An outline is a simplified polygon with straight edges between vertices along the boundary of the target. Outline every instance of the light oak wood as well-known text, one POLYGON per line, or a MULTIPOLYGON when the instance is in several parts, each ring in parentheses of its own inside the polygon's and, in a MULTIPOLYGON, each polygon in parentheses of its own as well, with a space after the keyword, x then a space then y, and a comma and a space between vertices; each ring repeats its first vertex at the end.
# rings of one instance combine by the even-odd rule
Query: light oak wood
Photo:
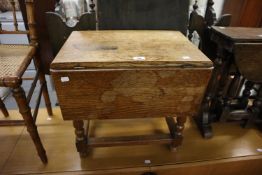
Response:
POLYGON ((208 68, 212 67, 212 62, 202 53, 184 36, 180 32, 172 31, 80 31, 82 32, 75 31, 70 36, 51 65, 51 69, 56 70, 61 70, 79 68, 85 69, 86 68, 121 68, 144 67, 201 67, 208 68), (145 57, 145 61, 139 61, 132 59, 135 57, 145 57))
POLYGON ((51 70, 56 88, 64 119, 68 120, 85 119, 131 118, 152 117, 162 117, 178 115, 195 115, 207 84, 212 68, 212 62, 205 56, 179 32, 171 31, 83 31, 81 32, 73 32, 53 62, 51 70), (133 60, 138 56, 143 57, 145 60, 133 60))
POLYGON ((182 133, 184 126, 186 116, 196 114, 212 70, 212 62, 206 57, 191 43, 180 32, 172 31, 81 31, 72 33, 58 54, 51 66, 51 70, 64 120, 73 120, 76 136, 76 147, 81 156, 86 155, 86 151, 85 147, 127 145, 132 144, 165 143, 167 142, 171 143, 173 150, 182 143, 182 133), (175 128, 169 137, 165 135, 156 135, 155 137, 142 135, 134 137, 108 138, 89 138, 83 134, 83 120, 98 119, 119 119, 142 118, 149 118, 151 117, 176 117, 177 122, 169 123, 169 128, 175 128))
POLYGON ((162 117, 180 115, 184 116, 196 114, 211 73, 211 69, 172 69, 168 70, 162 69, 154 70, 128 70, 82 71, 74 71, 54 72, 52 73, 60 105, 65 120, 85 119, 135 118, 152 117, 162 117), (61 82, 61 77, 69 77, 69 82, 61 82))

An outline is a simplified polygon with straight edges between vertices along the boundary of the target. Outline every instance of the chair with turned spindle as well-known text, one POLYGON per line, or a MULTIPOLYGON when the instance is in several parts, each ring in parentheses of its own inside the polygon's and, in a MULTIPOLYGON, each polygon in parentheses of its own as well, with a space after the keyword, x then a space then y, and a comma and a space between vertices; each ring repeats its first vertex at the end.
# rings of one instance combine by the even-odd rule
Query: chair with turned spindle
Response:
POLYGON ((212 26, 221 26, 226 27, 224 26, 229 26, 231 21, 231 15, 229 14, 224 14, 218 19, 215 17, 217 16, 215 11, 213 7, 214 5, 214 1, 212 0, 208 0, 207 3, 205 14, 205 16, 201 16, 198 12, 198 1, 196 0, 193 6, 193 10, 190 14, 188 29, 188 37, 191 42, 193 38, 193 33, 196 31, 199 36, 200 41, 199 46, 200 50, 213 61, 215 60, 216 56, 216 50, 217 48, 215 43, 210 40, 210 36, 211 36, 210 30, 212 26))
MULTIPOLYGON (((79 18, 75 20, 76 24, 75 22, 71 27, 66 21, 66 19, 64 19, 63 15, 57 12, 46 12, 46 21, 50 42, 52 48, 53 56, 55 57, 64 44, 67 39, 73 31, 90 30, 96 30, 96 15, 95 6, 96 6, 93 0, 91 0, 89 5, 90 11, 88 12, 83 13, 79 18), (58 31, 60 32, 55 32, 58 31)), ((71 11, 74 10, 78 10, 76 9, 71 9, 71 11)), ((69 19, 72 18, 76 18, 74 17, 70 17, 69 19)), ((75 8, 75 6, 74 6, 70 8, 75 8)))
MULTIPOLYGON (((42 95, 44 97, 47 109, 48 114, 52 116, 52 110, 44 74, 41 68, 41 61, 40 63, 38 48, 39 48, 37 34, 36 29, 36 25, 34 13, 34 0, 25 0, 26 11, 29 30, 25 31, 21 31, 18 26, 15 7, 16 1, 14 0, 9 0, 13 8, 14 27, 14 31, 10 31, 4 30, 0 27, 0 34, 6 34, 10 35, 15 34, 23 34, 28 36, 30 43, 27 45, 12 45, 0 44, 0 87, 8 87, 12 89, 12 93, 17 103, 20 112, 23 118, 22 122, 9 120, 1 120, 0 124, 5 125, 12 125, 23 122, 26 126, 35 146, 39 156, 43 163, 47 163, 47 158, 46 153, 39 136, 36 124, 35 123, 39 108, 42 95), (31 87, 27 95, 22 87, 23 76, 25 72, 32 60, 35 64, 36 70, 36 75, 33 80, 31 87), (34 92, 37 86, 38 80, 40 83, 40 87, 35 109, 33 113, 31 112, 30 103, 34 92)), ((1 109, 6 117, 8 117, 8 113, 6 109, 2 100, 1 99, 0 104, 1 109)))

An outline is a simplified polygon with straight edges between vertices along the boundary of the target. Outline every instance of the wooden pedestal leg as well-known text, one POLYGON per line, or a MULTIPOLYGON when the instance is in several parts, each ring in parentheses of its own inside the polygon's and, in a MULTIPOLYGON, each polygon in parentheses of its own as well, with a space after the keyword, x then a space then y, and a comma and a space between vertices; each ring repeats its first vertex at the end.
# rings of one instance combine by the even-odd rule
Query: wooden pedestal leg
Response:
POLYGON ((9 114, 6 108, 4 103, 3 102, 1 98, 0 99, 0 108, 5 117, 8 117, 9 115, 9 114))
POLYGON ((212 102, 216 100, 215 98, 217 93, 218 88, 220 79, 221 77, 221 73, 223 69, 222 65, 223 61, 222 62, 223 54, 223 50, 222 48, 218 48, 218 55, 216 59, 214 61, 214 69, 211 76, 210 80, 201 104, 198 114, 195 118, 196 123, 201 133, 204 138, 211 138, 213 135, 212 130, 211 123, 214 119, 213 120, 215 113, 211 113, 212 109, 212 105, 211 107, 212 102))
POLYGON ((203 100, 201 104, 199 112, 197 117, 195 117, 195 120, 198 127, 200 131, 202 136, 207 139, 212 137, 213 135, 211 124, 211 120, 210 109, 211 97, 210 95, 206 95, 203 99, 203 100))
POLYGON ((195 118, 196 123, 201 133, 204 138, 211 138, 213 135, 212 131, 211 122, 213 121, 213 117, 211 112, 211 108, 210 104, 215 100, 215 95, 217 92, 218 84, 220 77, 221 72, 221 68, 222 60, 218 58, 217 58, 214 63, 215 63, 215 67, 213 71, 204 96, 197 116, 195 118))
POLYGON ((84 124, 83 120, 74 120, 73 123, 75 129, 76 141, 76 146, 77 150, 79 153, 81 158, 82 158, 86 157, 88 152, 87 147, 87 136, 85 134, 84 124))
POLYGON ((27 130, 29 133, 34 143, 37 150, 38 154, 41 159, 43 163, 47 163, 48 161, 45 150, 40 139, 37 129, 37 127, 34 122, 29 105, 27 103, 26 97, 23 88, 19 87, 18 87, 12 90, 12 91, 15 99, 19 108, 19 112, 20 112, 23 118, 27 128, 27 130))

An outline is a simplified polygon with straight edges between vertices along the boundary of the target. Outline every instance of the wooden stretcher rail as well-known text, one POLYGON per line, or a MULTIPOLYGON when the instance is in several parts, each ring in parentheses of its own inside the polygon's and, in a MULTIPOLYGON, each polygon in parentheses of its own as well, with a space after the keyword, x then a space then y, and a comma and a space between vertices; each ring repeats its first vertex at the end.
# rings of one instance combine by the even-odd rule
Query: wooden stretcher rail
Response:
POLYGON ((173 139, 170 135, 171 134, 160 134, 156 135, 149 135, 131 136, 113 137, 96 138, 92 138, 92 137, 88 139, 88 146, 93 147, 103 147, 120 146, 139 145, 143 145, 155 143, 160 144, 172 144, 170 143, 174 140, 173 139))
POLYGON ((16 31, 12 31, 0 30, 0 34, 29 34, 29 31, 22 31, 18 30, 16 31))

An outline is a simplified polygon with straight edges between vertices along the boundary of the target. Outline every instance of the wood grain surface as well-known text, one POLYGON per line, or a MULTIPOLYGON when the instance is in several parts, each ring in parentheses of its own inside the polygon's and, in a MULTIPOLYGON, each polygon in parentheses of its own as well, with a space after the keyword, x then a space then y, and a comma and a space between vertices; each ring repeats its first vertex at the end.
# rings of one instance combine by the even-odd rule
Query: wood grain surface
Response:
POLYGON ((64 119, 81 119, 112 118, 164 117, 178 115, 192 115, 196 114, 211 73, 211 69, 154 69, 150 70, 124 70, 80 71, 56 72, 52 73, 54 80, 57 93, 64 119), (67 82, 62 82, 63 77, 66 77, 70 80, 67 82))
POLYGON ((208 68, 212 67, 212 62, 202 53, 184 36, 180 32, 172 31, 82 31, 80 32, 76 31, 71 34, 67 41, 58 54, 51 66, 52 70, 70 69, 77 68, 122 68, 145 67, 208 67, 208 68), (144 57, 144 60, 136 60, 136 57, 144 57))
POLYGON ((192 115, 196 113, 203 94, 209 79, 212 68, 212 62, 203 54, 179 32, 171 31, 86 31, 82 32, 73 32, 53 62, 51 71, 53 76, 64 119, 72 119, 121 118, 160 117, 164 117, 178 115, 192 115), (133 58, 138 56, 144 58, 144 60, 137 60, 133 58), (62 80, 66 78, 66 82, 62 80))
POLYGON ((235 47, 235 63, 242 76, 248 80, 257 83, 262 83, 262 42, 260 43, 246 43, 236 44, 235 47))

